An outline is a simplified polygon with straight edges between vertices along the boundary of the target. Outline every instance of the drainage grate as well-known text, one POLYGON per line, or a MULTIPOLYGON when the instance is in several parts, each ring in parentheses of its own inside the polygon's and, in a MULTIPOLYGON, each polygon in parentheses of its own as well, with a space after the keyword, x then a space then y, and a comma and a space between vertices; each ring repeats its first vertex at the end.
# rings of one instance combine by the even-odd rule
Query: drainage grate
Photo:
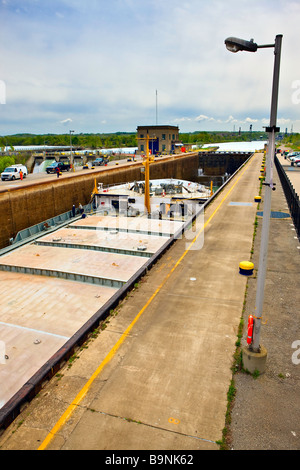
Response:
POLYGON ((247 206, 252 207, 253 205, 252 203, 246 202, 231 202, 230 201, 229 206, 247 206))
MULTIPOLYGON (((290 215, 291 214, 278 211, 271 211, 270 216, 270 218, 279 219, 283 219, 290 218, 290 215)), ((261 217, 263 217, 263 212, 261 211, 256 213, 258 214, 257 215, 261 217)))

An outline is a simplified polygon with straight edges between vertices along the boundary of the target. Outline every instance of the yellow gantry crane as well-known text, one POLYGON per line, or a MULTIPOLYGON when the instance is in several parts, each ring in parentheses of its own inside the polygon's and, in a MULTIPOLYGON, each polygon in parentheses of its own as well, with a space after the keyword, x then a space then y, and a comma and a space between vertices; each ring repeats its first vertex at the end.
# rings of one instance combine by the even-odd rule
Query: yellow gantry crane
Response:
POLYGON ((150 138, 148 134, 145 138, 138 138, 138 140, 145 140, 146 142, 146 155, 143 162, 143 166, 145 167, 145 206, 148 214, 152 213, 151 212, 150 195, 150 165, 154 160, 154 156, 149 154, 149 140, 151 139, 152 140, 157 138, 155 137, 150 138))

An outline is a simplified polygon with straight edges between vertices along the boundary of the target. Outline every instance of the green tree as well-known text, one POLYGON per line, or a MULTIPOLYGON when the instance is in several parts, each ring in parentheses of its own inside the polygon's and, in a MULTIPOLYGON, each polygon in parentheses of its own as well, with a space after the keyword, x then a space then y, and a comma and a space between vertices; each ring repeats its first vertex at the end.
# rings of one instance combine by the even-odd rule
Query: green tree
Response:
POLYGON ((0 173, 4 171, 4 169, 10 166, 15 164, 15 160, 14 157, 10 156, 4 156, 0 157, 0 173))

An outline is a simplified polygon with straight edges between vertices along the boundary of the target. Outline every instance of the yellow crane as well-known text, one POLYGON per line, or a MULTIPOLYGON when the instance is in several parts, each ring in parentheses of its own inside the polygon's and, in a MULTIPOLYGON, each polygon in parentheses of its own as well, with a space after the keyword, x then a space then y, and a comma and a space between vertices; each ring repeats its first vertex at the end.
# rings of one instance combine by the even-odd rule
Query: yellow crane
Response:
MULTIPOLYGON (((154 160, 154 156, 149 154, 149 142, 150 138, 148 134, 145 138, 138 138, 138 140, 146 140, 146 155, 143 162, 143 166, 145 167, 145 207, 149 215, 151 213, 150 194, 150 165, 154 160)), ((153 140, 153 137, 150 139, 153 140)), ((155 136, 154 139, 156 139, 155 136)))

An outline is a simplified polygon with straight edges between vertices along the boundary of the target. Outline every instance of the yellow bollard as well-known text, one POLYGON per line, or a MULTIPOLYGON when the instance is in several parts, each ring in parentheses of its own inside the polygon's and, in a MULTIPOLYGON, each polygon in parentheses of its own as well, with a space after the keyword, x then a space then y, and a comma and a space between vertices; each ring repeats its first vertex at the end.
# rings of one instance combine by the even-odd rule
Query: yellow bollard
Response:
POLYGON ((251 262, 245 261, 241 261, 239 265, 239 273, 243 275, 249 276, 253 274, 254 264, 251 262))

